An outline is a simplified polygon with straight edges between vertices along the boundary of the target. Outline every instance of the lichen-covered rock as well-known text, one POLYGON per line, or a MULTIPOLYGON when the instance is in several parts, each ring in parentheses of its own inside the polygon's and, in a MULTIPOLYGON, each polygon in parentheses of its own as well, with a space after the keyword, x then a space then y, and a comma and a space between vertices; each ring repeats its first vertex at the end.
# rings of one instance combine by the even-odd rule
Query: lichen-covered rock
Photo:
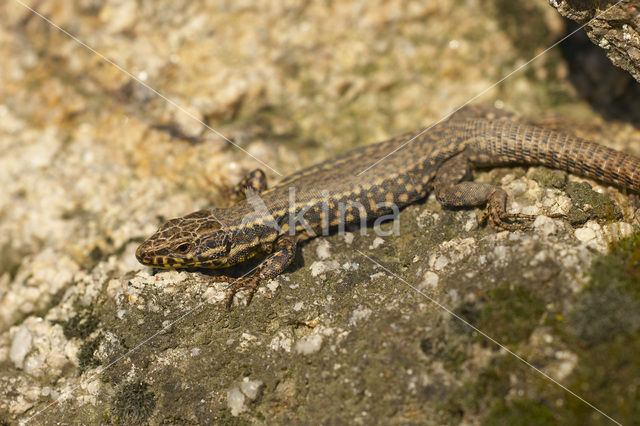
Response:
POLYGON ((596 0, 548 0, 549 4, 556 8, 561 15, 582 24, 586 24, 585 29, 593 43, 604 49, 607 55, 615 65, 629 72, 636 80, 640 83, 640 4, 634 0, 623 0, 619 2, 611 2, 596 0))

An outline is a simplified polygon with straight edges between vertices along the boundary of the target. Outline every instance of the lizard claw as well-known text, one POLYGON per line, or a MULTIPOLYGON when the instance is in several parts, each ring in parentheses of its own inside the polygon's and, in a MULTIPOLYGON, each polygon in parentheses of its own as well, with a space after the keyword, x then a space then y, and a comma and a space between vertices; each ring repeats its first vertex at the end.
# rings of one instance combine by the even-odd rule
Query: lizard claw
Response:
POLYGON ((493 209, 487 208, 480 220, 483 222, 487 221, 493 228, 502 231, 512 231, 525 229, 529 227, 529 223, 510 223, 511 220, 524 220, 531 221, 535 220, 536 216, 530 215, 511 213, 503 213, 497 212, 493 209))
POLYGON ((228 310, 231 308, 234 298, 238 291, 245 289, 249 289, 249 292, 247 296, 247 300, 246 304, 249 305, 254 295, 257 291, 259 287, 260 282, 258 277, 250 276, 248 277, 244 277, 236 280, 230 284, 228 293, 225 299, 225 304, 228 310))
MULTIPOLYGON (((532 215, 520 213, 508 213, 498 205, 497 207, 495 204, 489 203, 485 211, 480 219, 481 224, 486 221, 495 229, 502 231, 506 230, 509 231, 521 230, 529 227, 531 222, 541 215, 532 215), (519 221, 528 221, 529 223, 510 223, 514 220, 519 221)), ((552 213, 548 214, 540 214, 552 218, 566 218, 566 215, 559 213, 552 213)))
POLYGON ((225 300, 225 305, 229 310, 231 307, 235 296, 241 289, 249 289, 249 293, 247 297, 247 306, 250 303, 259 286, 259 281, 258 277, 252 276, 247 276, 238 278, 222 275, 207 276, 207 278, 211 282, 224 282, 229 283, 228 290, 225 300))
MULTIPOLYGON (((530 222, 534 221, 539 215, 534 215, 519 213, 508 213, 505 208, 507 201, 507 194, 503 191, 495 191, 491 196, 488 201, 486 209, 480 220, 483 222, 487 220, 492 227, 498 230, 502 231, 506 230, 511 231, 526 229, 530 226, 530 222), (529 223, 511 223, 514 221, 526 221, 529 223)), ((561 213, 543 214, 551 218, 562 218, 567 217, 561 213)))

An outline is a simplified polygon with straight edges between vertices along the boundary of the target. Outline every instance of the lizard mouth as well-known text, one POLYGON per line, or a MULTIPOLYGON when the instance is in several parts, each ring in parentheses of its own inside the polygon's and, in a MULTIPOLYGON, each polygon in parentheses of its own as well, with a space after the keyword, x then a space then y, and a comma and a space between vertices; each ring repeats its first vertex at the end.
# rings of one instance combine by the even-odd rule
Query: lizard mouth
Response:
POLYGON ((149 266, 156 268, 183 268, 194 267, 198 266, 198 262, 188 261, 178 258, 162 256, 146 256, 142 254, 139 255, 136 251, 136 257, 139 262, 144 265, 149 266))
POLYGON ((136 251, 135 255, 139 263, 150 267, 166 269, 169 268, 196 268, 200 267, 209 268, 221 268, 231 266, 222 261, 205 261, 191 257, 179 257, 168 255, 160 249, 153 251, 146 242, 141 244, 136 251))
POLYGON ((168 256, 164 253, 162 253, 162 249, 154 250, 146 241, 137 248, 135 255, 138 261, 143 265, 164 268, 179 266, 185 264, 184 259, 176 258, 168 256))

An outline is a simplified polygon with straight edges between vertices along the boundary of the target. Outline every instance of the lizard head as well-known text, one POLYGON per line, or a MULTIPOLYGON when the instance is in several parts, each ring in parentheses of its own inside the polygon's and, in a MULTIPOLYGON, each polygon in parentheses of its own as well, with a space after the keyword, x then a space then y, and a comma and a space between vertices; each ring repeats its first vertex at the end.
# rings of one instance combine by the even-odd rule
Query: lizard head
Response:
POLYGON ((223 224, 218 221, 213 210, 200 210, 184 217, 169 220, 163 225, 149 238, 140 245, 136 252, 136 257, 140 263, 158 268, 181 268, 196 267, 219 268, 229 266, 228 257, 231 247, 230 233, 225 230, 223 224))

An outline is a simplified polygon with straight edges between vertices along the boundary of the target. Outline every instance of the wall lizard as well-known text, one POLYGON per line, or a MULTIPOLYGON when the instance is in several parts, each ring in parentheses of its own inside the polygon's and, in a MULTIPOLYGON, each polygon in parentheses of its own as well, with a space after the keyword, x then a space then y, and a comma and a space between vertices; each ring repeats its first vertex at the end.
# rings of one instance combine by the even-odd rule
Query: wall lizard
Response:
POLYGON ((386 141, 358 148, 346 154, 299 171, 285 178, 275 187, 267 190, 264 172, 254 170, 238 187, 249 189, 247 198, 226 209, 216 208, 199 211, 167 222, 137 248, 136 257, 143 264, 159 268, 224 268, 241 263, 261 252, 266 257, 250 275, 237 279, 221 275, 211 279, 232 283, 226 301, 228 307, 239 289, 249 289, 248 304, 261 282, 278 276, 292 263, 299 238, 320 235, 335 229, 340 224, 362 224, 361 218, 375 219, 393 212, 393 206, 400 208, 424 198, 432 191, 444 207, 470 207, 486 205, 488 222, 497 229, 513 230, 525 227, 519 221, 534 220, 535 216, 506 212, 508 193, 493 184, 468 181, 471 169, 477 167, 520 165, 543 165, 594 179, 640 193, 640 159, 595 143, 515 119, 513 115, 493 108, 473 106, 465 108, 415 138, 418 133, 411 133, 386 141), (362 174, 357 174, 393 150, 397 151, 362 174))

